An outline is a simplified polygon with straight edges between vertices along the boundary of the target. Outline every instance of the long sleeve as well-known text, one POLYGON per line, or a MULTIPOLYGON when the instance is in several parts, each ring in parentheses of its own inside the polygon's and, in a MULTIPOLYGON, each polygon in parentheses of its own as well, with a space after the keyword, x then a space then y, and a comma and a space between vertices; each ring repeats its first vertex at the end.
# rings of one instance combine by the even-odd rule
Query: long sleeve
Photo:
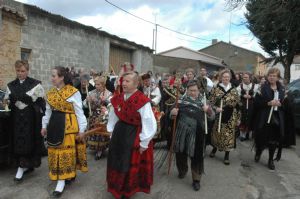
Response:
POLYGON ((210 92, 212 89, 214 85, 214 84, 210 78, 206 77, 205 77, 207 81, 207 90, 210 92))
POLYGON ((119 119, 115 113, 114 110, 113 106, 111 106, 109 112, 109 114, 107 126, 107 131, 110 133, 112 133, 114 129, 115 125, 119 119))
POLYGON ((48 103, 47 101, 46 104, 46 109, 45 114, 42 119, 42 128, 47 128, 47 126, 49 122, 52 112, 52 110, 49 104, 48 103))
POLYGON ((241 97, 242 94, 240 93, 242 92, 241 85, 239 85, 236 89, 238 93, 239 96, 241 97))
POLYGON ((25 93, 31 97, 33 102, 34 102, 39 98, 43 98, 45 95, 44 89, 41 84, 37 84, 34 88, 27 92, 25 93))
POLYGON ((87 125, 87 121, 85 116, 83 112, 82 105, 82 101, 81 96, 79 91, 77 91, 73 96, 67 99, 68 102, 72 103, 75 111, 75 113, 77 120, 79 128, 79 133, 83 133, 86 129, 87 125))
POLYGON ((157 130, 157 125, 150 103, 146 103, 143 107, 138 110, 141 116, 142 128, 142 130, 140 134, 140 146, 144 148, 148 148, 148 144, 155 134, 157 130))
POLYGON ((10 89, 9 88, 8 86, 6 89, 6 92, 4 98, 5 100, 9 100, 9 96, 11 93, 10 89))
POLYGON ((155 97, 151 100, 154 105, 158 105, 161 100, 161 95, 160 91, 158 87, 157 86, 151 94, 153 94, 155 97))

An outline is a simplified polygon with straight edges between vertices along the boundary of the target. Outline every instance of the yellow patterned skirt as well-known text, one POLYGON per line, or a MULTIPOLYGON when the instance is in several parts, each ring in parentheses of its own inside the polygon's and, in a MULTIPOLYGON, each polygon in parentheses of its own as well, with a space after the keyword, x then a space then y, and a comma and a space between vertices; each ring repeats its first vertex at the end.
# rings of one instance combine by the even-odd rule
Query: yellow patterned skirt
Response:
POLYGON ((86 145, 81 143, 77 143, 75 139, 77 134, 66 134, 64 140, 63 144, 57 147, 48 147, 48 156, 49 172, 49 176, 51 180, 63 180, 73 178, 76 176, 76 170, 79 170, 83 172, 87 172, 88 170, 87 164, 86 149, 86 145))

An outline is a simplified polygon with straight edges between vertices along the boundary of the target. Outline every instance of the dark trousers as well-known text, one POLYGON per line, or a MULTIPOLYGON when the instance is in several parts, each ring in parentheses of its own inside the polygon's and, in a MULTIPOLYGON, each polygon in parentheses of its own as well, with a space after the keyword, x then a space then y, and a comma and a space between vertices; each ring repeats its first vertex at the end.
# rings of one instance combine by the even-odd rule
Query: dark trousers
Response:
MULTIPOLYGON (((176 154, 176 165, 179 173, 182 174, 186 174, 188 171, 188 156, 184 153, 179 153, 181 152, 177 153, 176 154)), ((192 177, 193 181, 200 181, 201 179, 201 177, 200 164, 192 158, 191 159, 191 165, 192 177)))

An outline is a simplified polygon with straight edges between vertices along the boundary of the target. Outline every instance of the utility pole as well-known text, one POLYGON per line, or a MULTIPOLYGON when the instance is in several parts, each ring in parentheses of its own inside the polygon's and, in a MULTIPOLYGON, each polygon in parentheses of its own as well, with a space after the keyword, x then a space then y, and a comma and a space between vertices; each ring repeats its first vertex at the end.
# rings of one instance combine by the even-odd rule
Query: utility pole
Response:
POLYGON ((157 54, 157 26, 159 25, 155 24, 155 54, 157 54))
POLYGON ((153 30, 153 36, 152 49, 154 50, 154 54, 158 53, 157 52, 157 30, 158 24, 156 22, 157 13, 155 12, 153 12, 153 14, 155 17, 155 28, 153 30))
POLYGON ((230 38, 231 34, 231 24, 232 12, 231 10, 230 15, 229 30, 229 48, 228 52, 229 54, 228 62, 228 66, 231 70, 231 59, 230 61, 231 57, 231 54, 232 48, 230 39, 232 38, 230 38))

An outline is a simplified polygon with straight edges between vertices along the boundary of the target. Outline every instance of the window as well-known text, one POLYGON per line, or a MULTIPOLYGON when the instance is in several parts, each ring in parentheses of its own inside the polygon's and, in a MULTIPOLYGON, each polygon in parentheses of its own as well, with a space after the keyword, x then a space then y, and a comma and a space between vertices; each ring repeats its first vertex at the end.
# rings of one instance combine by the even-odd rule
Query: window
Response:
POLYGON ((300 64, 295 64, 295 71, 300 71, 300 64))
POLYGON ((30 58, 31 52, 32 50, 31 49, 21 48, 21 60, 29 60, 30 58))

